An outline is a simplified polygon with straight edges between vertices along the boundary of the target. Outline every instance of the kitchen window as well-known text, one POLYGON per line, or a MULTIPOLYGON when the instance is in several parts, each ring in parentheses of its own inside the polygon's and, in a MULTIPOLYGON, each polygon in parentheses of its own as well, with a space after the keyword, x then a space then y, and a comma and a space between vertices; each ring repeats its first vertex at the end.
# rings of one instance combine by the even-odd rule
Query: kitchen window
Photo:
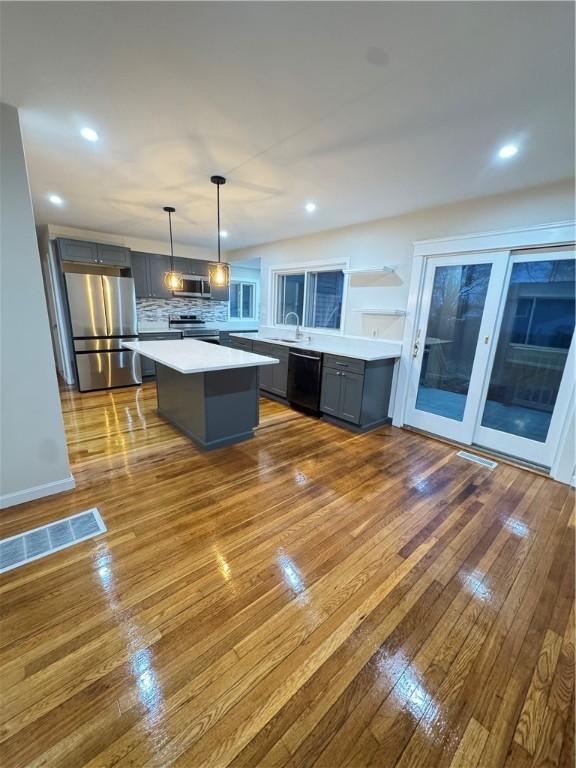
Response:
POLYGON ((255 319, 255 284, 247 282, 231 281, 230 288, 229 315, 231 319, 255 319))
POLYGON ((344 286, 344 273, 342 269, 331 269, 327 270, 306 270, 290 273, 277 273, 276 278, 276 325, 296 325, 296 314, 300 323, 304 328, 315 329, 340 330, 342 322, 342 309, 344 286))

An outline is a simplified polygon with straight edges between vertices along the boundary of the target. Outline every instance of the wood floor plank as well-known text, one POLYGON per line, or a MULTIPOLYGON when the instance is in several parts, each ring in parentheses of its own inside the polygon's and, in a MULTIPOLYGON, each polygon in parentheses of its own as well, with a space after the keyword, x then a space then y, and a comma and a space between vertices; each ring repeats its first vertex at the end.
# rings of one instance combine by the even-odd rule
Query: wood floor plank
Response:
POLYGON ((157 414, 154 385, 137 388, 81 394, 64 388, 62 402, 75 490, 2 511, 0 536, 9 536, 93 506, 98 506, 109 530, 103 535, 3 575, 0 585, 0 765, 7 767, 96 768, 182 765, 187 768, 525 768, 529 765, 572 767, 574 755, 574 490, 507 464, 492 470, 456 459, 452 446, 387 425, 366 434, 354 434, 263 398, 260 426, 253 441, 204 454, 157 414))
POLYGON ((450 764, 450 768, 476 768, 488 736, 488 731, 473 718, 469 722, 467 727, 450 764))

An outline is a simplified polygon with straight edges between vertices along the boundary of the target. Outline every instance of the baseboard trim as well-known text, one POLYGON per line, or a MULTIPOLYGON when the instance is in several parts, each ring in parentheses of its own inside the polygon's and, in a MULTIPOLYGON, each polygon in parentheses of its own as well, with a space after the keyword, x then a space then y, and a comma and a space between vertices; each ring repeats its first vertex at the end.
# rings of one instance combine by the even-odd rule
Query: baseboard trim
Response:
POLYGON ((71 473, 68 478, 36 486, 0 496, 0 509, 11 507, 20 504, 73 489, 75 488, 75 481, 71 473))

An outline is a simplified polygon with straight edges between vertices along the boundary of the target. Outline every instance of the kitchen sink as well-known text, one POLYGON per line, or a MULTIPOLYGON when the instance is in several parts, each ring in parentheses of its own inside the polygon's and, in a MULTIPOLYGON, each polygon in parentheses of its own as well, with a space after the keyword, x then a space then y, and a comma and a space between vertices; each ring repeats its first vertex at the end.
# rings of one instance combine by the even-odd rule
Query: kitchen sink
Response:
POLYGON ((300 340, 297 340, 293 338, 275 337, 267 337, 269 340, 274 341, 278 341, 288 343, 297 344, 295 343, 300 343, 300 340))

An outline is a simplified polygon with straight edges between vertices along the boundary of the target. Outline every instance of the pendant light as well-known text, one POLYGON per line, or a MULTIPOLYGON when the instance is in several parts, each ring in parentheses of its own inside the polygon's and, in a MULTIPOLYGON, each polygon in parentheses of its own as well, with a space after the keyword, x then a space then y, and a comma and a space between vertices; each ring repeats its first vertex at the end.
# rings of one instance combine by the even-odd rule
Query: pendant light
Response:
POLYGON ((162 209, 168 213, 169 221, 170 247, 171 251, 170 260, 170 270, 164 274, 164 284, 167 289, 171 291, 179 291, 183 289, 183 275, 175 270, 173 244, 173 240, 171 218, 172 213, 175 213, 175 208, 170 206, 166 206, 162 209))
POLYGON ((218 261, 209 265, 209 282, 211 288, 225 288, 230 286, 230 269, 228 264, 221 262, 221 244, 220 215, 220 186, 226 183, 226 179, 222 176, 215 175, 210 178, 211 182, 216 185, 217 191, 217 232, 218 254, 218 261))

